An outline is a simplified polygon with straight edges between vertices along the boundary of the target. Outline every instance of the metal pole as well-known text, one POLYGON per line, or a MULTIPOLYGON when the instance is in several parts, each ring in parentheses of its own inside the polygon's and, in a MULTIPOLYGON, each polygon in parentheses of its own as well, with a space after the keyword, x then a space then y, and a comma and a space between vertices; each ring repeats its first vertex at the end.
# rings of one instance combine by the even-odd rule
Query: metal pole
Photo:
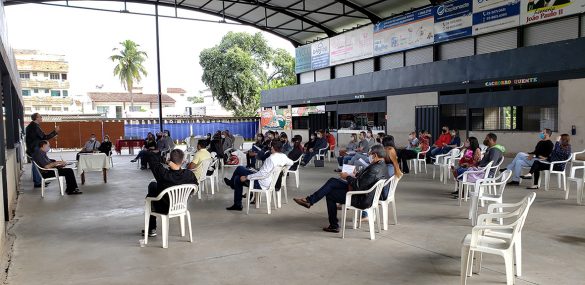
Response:
POLYGON ((159 1, 157 0, 157 2, 155 5, 155 10, 156 32, 156 45, 157 63, 157 67, 158 89, 158 97, 159 117, 159 121, 160 131, 163 131, 163 122, 162 99, 161 77, 160 62, 160 53, 159 30, 159 24, 158 3, 159 1))

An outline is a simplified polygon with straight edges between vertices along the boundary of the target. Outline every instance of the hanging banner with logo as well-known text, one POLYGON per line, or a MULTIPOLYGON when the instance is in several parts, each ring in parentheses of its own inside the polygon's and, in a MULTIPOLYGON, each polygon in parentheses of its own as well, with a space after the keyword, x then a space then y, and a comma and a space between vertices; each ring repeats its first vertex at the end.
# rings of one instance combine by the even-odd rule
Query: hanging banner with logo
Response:
POLYGON ((269 109, 261 112, 261 129, 274 130, 292 130, 292 118, 290 109, 281 109, 275 110, 269 109))
POLYGON ((325 39, 311 44, 311 66, 312 70, 324 68, 329 66, 329 55, 330 51, 329 47, 330 43, 329 39, 325 39))
POLYGON ((472 0, 452 0, 433 7, 434 15, 434 42, 442 42, 465 37, 472 35, 472 0))
POLYGON ((325 113, 325 107, 324 105, 321 105, 317 106, 297 107, 292 107, 292 116, 295 117, 302 117, 307 116, 310 114, 320 114, 325 113))
POLYGON ((336 65, 344 63, 372 57, 373 53, 372 51, 373 45, 373 32, 371 26, 366 26, 334 37, 330 39, 330 65, 336 65))
POLYGON ((529 24, 547 20, 551 20, 557 18, 579 13, 585 12, 585 0, 521 0, 521 24, 529 24))
POLYGON ((406 13, 402 15, 386 20, 374 25, 374 56, 405 50, 414 48, 434 43, 434 26, 433 8, 426 8, 406 13))
POLYGON ((520 23, 520 0, 494 0, 490 1, 486 0, 473 0, 473 35, 477 35, 510 28, 517 27, 520 23))
POLYGON ((301 46, 295 49, 295 70, 296 74, 301 73, 312 70, 311 69, 311 45, 304 45, 306 46, 301 46))

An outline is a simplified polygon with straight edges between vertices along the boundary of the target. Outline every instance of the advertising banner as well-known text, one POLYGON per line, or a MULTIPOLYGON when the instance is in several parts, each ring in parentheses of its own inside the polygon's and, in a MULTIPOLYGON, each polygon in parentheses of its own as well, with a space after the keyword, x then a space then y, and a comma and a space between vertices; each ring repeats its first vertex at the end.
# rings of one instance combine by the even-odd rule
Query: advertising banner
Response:
POLYGON ((329 39, 325 39, 311 44, 311 66, 312 70, 324 68, 329 66, 330 43, 329 39))
POLYGON ((265 110, 261 112, 261 129, 274 130, 292 130, 292 118, 290 109, 280 109, 276 110, 268 109, 270 110, 265 110))
POLYGON ((433 9, 429 7, 423 9, 417 10, 386 20, 374 25, 374 56, 405 50, 414 48, 434 43, 434 24, 433 9))
POLYGON ((510 28, 518 26, 520 23, 520 0, 495 0, 491 1, 483 0, 473 0, 473 35, 477 35, 510 28))
POLYGON ((325 113, 325 107, 324 105, 321 105, 317 106, 297 107, 292 108, 292 116, 295 117, 300 117, 307 116, 310 114, 321 113, 325 113))
POLYGON ((472 0, 452 0, 433 7, 434 21, 434 42, 441 42, 466 37, 472 35, 472 0))
POLYGON ((569 15, 585 12, 585 0, 521 0, 521 24, 530 24, 546 20, 550 20, 569 15))
POLYGON ((295 49, 295 70, 296 74, 305 72, 311 70, 311 45, 304 45, 306 46, 301 46, 295 49))
POLYGON ((372 57, 373 53, 372 51, 373 47, 373 32, 371 26, 367 26, 334 37, 330 39, 330 65, 336 65, 344 63, 372 57))

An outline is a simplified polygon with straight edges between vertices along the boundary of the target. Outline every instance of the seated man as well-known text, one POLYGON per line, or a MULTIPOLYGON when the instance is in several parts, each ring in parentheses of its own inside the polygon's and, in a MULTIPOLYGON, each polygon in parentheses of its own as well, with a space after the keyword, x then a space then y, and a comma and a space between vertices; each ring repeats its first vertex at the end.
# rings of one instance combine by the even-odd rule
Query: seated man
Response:
MULTIPOLYGON (((199 184, 193 172, 189 170, 181 168, 184 158, 184 152, 178 148, 170 152, 170 160, 167 162, 168 168, 164 167, 161 158, 158 154, 149 152, 145 156, 145 160, 147 160, 156 182, 151 182, 148 186, 148 192, 147 197, 156 197, 162 192, 169 187, 185 184, 199 184)), ((163 214, 168 213, 169 203, 170 203, 169 198, 166 194, 161 200, 152 202, 152 207, 155 212, 163 214)), ((156 216, 151 215, 149 222, 149 229, 148 236, 152 237, 156 236, 156 216)))
POLYGON ((146 169, 147 167, 147 162, 145 158, 146 153, 151 152, 158 152, 157 146, 157 142, 156 142, 153 134, 149 132, 147 135, 146 140, 145 138, 143 149, 139 151, 139 152, 135 158, 131 160, 132 163, 136 162, 139 159, 141 159, 141 169, 146 169))
POLYGON ((247 180, 258 178, 263 178, 255 181, 254 188, 258 188, 267 189, 270 185, 272 181, 271 173, 276 168, 287 166, 289 167, 293 165, 293 161, 281 152, 282 144, 279 140, 273 140, 271 150, 272 154, 267 158, 258 172, 255 172, 239 165, 235 170, 231 178, 232 179, 224 178, 224 182, 231 188, 234 189, 234 204, 225 210, 233 210, 242 211, 243 208, 242 203, 243 186, 250 182, 247 180))
POLYGON ((407 147, 403 149, 397 150, 397 155, 398 163, 402 165, 402 169, 403 173, 409 173, 408 160, 417 158, 418 152, 420 151, 419 142, 418 138, 416 136, 416 132, 411 132, 409 135, 407 147))
MULTIPOLYGON (((50 169, 57 168, 59 176, 63 176, 65 178, 66 186, 66 192, 68 195, 83 194, 79 191, 74 172, 71 168, 63 168, 67 163, 64 161, 58 161, 49 159, 47 154, 50 150, 50 146, 49 142, 45 140, 40 142, 39 148, 33 155, 33 159, 41 168, 50 169)), ((45 178, 55 177, 55 173, 52 171, 45 171, 41 170, 41 176, 45 178)))
POLYGON ((431 163, 433 158, 437 155, 441 154, 443 150, 443 148, 447 146, 451 141, 452 139, 451 134, 448 127, 447 126, 443 126, 441 135, 439 137, 431 147, 431 148, 428 154, 427 152, 426 160, 427 158, 427 163, 431 163))
POLYGON ((104 141, 101 143, 99 148, 98 149, 100 152, 105 154, 109 156, 111 156, 112 152, 111 150, 112 148, 112 144, 108 135, 105 135, 104 137, 104 141))
MULTIPOLYGON (((549 170, 551 162, 562 161, 568 160, 572 153, 571 149, 570 138, 569 134, 563 134, 558 137, 552 152, 550 156, 546 160, 542 162, 537 160, 533 164, 530 170, 528 175, 521 176, 522 179, 533 179, 533 185, 526 188, 529 189, 538 189, 539 185, 540 171, 549 170)), ((554 171, 564 171, 567 164, 555 164, 553 168, 554 171)))
MULTIPOLYGON (((493 165, 497 165, 503 158, 504 160, 505 147, 501 145, 497 144, 497 138, 496 134, 492 133, 488 133, 484 139, 483 144, 488 147, 483 157, 476 166, 482 168, 487 166, 491 161, 493 165)), ((493 169, 491 174, 490 172, 490 176, 494 176, 493 169)))
POLYGON ((553 149, 554 145, 550 138, 552 135, 552 131, 546 127, 539 135, 540 140, 535 147, 534 151, 528 153, 520 152, 516 155, 514 159, 507 167, 500 170, 500 171, 504 171, 507 169, 511 169, 513 173, 511 180, 508 184, 511 185, 519 185, 519 181, 523 166, 524 167, 531 167, 536 160, 546 160, 550 155, 553 149))
MULTIPOLYGON (((337 216, 337 203, 344 204, 347 191, 362 191, 370 189, 375 183, 388 177, 388 169, 384 161, 386 156, 386 153, 382 145, 376 145, 371 148, 369 155, 370 165, 356 174, 354 177, 347 173, 341 172, 340 179, 334 178, 330 178, 321 188, 311 195, 305 198, 295 198, 294 201, 300 205, 309 208, 326 196, 329 221, 329 226, 322 229, 328 232, 339 232, 339 226, 337 216)), ((352 206, 362 209, 370 207, 373 203, 375 191, 366 194, 352 196, 352 206)))
POLYGON ((326 148, 328 143, 326 139, 325 139, 322 131, 317 131, 316 135, 317 137, 314 144, 313 148, 309 149, 307 154, 304 155, 301 165, 303 166, 307 164, 314 156, 318 154, 319 150, 326 148))
POLYGON ((207 169, 203 169, 203 164, 202 162, 208 159, 211 159, 211 154, 207 151, 206 146, 206 141, 204 140, 199 140, 197 144, 197 151, 194 156, 191 163, 192 163, 192 167, 188 167, 193 170, 198 181, 200 181, 204 179, 207 171, 207 169))
POLYGON ((355 134, 351 134, 351 138, 346 147, 339 150, 339 156, 337 157, 338 165, 338 169, 333 170, 336 172, 341 172, 342 166, 343 168, 344 158, 347 156, 351 156, 355 155, 355 152, 358 147, 359 141, 358 143, 358 138, 357 134, 353 133, 355 134))
POLYGON ((258 133, 256 140, 253 144, 251 149, 247 151, 246 156, 247 163, 246 166, 248 168, 255 168, 256 162, 256 157, 259 152, 262 151, 264 142, 264 136, 262 133, 258 133))
POLYGON ((80 160, 79 159, 80 154, 85 153, 91 153, 99 151, 100 145, 101 145, 99 141, 96 140, 96 136, 95 134, 91 134, 90 138, 85 144, 81 151, 76 155, 76 160, 80 160))

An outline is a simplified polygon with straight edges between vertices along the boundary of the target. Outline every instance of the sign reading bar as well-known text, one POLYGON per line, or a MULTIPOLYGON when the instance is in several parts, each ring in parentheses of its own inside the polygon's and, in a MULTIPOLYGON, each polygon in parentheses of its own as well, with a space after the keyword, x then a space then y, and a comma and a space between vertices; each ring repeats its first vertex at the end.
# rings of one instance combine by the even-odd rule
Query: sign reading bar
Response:
POLYGON ((472 0, 452 0, 433 7, 434 15, 434 42, 442 42, 465 37, 472 35, 472 0))
POLYGON ((477 35, 510 28, 518 26, 520 22, 520 0, 495 0, 491 1, 483 0, 474 0, 473 15, 473 34, 477 35))
POLYGON ((521 24, 529 24, 545 20, 549 20, 577 13, 585 12, 585 0, 521 0, 521 24))
POLYGON ((434 24, 433 9, 430 7, 406 13, 402 15, 386 20, 374 25, 374 55, 380 55, 405 50, 414 48, 434 43, 434 24))
POLYGON ((330 65, 335 65, 358 60, 372 57, 373 39, 373 32, 371 26, 365 26, 365 27, 341 34, 330 39, 330 65))
POLYGON ((311 44, 311 67, 313 70, 328 67, 330 59, 329 57, 330 51, 330 43, 329 39, 325 39, 311 44))
POLYGON ((295 49, 295 70, 296 74, 305 72, 311 70, 311 45, 304 45, 306 46, 301 46, 295 49))

